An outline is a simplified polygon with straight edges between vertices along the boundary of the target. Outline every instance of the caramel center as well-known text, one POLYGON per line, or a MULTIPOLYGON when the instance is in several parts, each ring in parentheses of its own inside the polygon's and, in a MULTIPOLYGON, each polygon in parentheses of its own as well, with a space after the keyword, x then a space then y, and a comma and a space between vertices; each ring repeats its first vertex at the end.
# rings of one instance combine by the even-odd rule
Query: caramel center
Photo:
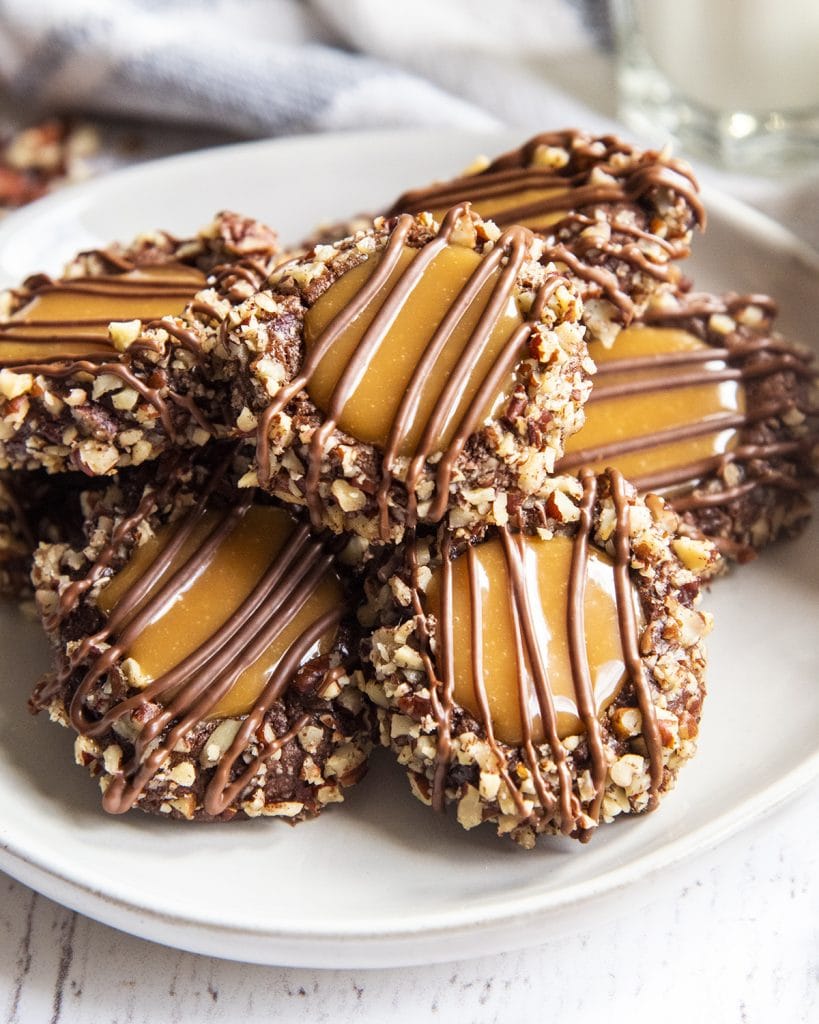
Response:
MULTIPOLYGON (((307 386, 311 397, 322 410, 328 411, 341 378, 385 302, 398 290, 401 300, 364 367, 362 375, 346 400, 337 421, 340 428, 359 440, 385 447, 401 405, 421 356, 451 309, 461 302, 463 290, 480 266, 482 257, 467 247, 453 244, 444 246, 420 275, 411 280, 413 260, 423 251, 404 247, 397 264, 368 305, 345 326, 327 354, 320 361, 307 386)), ((473 300, 459 309, 455 325, 421 385, 417 405, 396 453, 409 456, 416 451, 426 425, 438 408, 443 390, 474 335, 493 290, 498 286, 499 269, 489 274, 473 300)), ((514 295, 509 295, 477 355, 469 360, 469 375, 445 414, 438 436, 432 439, 432 451, 448 447, 471 406, 480 387, 522 320, 514 295)), ((308 353, 337 316, 341 316, 374 273, 381 258, 373 257, 344 274, 322 295, 306 315, 305 332, 308 353)), ((510 377, 484 409, 486 418, 499 399, 508 396, 510 377)))
MULTIPOLYGON (((210 558, 199 558, 196 572, 181 586, 171 588, 171 595, 163 601, 156 600, 162 587, 191 559, 196 559, 204 544, 223 519, 216 512, 206 512, 170 564, 142 601, 129 611, 125 625, 140 611, 151 605, 150 621, 124 653, 137 662, 146 683, 159 679, 217 635, 230 617, 247 603, 251 593, 293 535, 294 523, 283 511, 265 506, 253 506, 219 544, 210 558)), ((208 718, 234 717, 249 713, 282 657, 303 632, 323 614, 339 606, 344 597, 339 578, 328 571, 294 615, 290 606, 277 611, 283 626, 261 656, 240 674, 226 694, 206 712, 208 718)), ((148 571, 175 536, 180 524, 162 527, 154 537, 138 548, 129 562, 99 594, 98 606, 108 617, 148 571)), ((336 631, 333 627, 308 650, 302 661, 325 654, 331 647, 336 631)), ((173 688, 164 697, 164 703, 177 692, 173 688)))
MULTIPOLYGON (((515 746, 523 739, 523 717, 529 719, 532 739, 542 743, 544 736, 543 720, 524 634, 521 609, 513 598, 509 567, 502 541, 496 538, 472 549, 477 586, 474 592, 466 554, 452 563, 452 619, 453 699, 481 722, 479 688, 484 692, 495 737, 515 746)), ((528 536, 523 542, 525 597, 556 712, 558 734, 561 738, 585 731, 578 715, 576 685, 571 665, 568 626, 568 608, 573 540, 560 536, 547 541, 528 536)), ((587 558, 584 603, 586 655, 598 714, 614 700, 624 680, 626 669, 621 644, 612 559, 592 547, 587 558)), ((429 606, 440 622, 442 570, 436 569, 427 592, 429 606)), ((438 661, 441 668, 441 629, 439 625, 438 661)))
POLYGON ((108 329, 109 322, 137 320, 148 323, 164 316, 180 314, 206 280, 196 268, 178 264, 149 265, 129 272, 91 278, 65 279, 43 286, 26 305, 0 326, 0 362, 37 361, 109 352, 108 329))
MULTIPOLYGON (((464 185, 462 198, 470 199, 473 209, 483 218, 495 221, 501 225, 517 223, 536 231, 542 230, 564 218, 571 207, 571 198, 566 188, 531 188, 517 187, 511 190, 507 185, 495 194, 491 194, 491 175, 486 178, 476 177, 474 194, 464 185), (567 196, 567 203, 558 207, 556 201, 561 196, 567 196)), ((446 209, 436 209, 432 213, 438 221, 444 214, 446 209)))
POLYGON ((744 388, 735 380, 719 380, 717 374, 726 370, 726 362, 720 358, 674 362, 674 357, 687 353, 707 355, 709 347, 693 335, 680 329, 635 326, 622 331, 611 349, 593 341, 589 351, 599 367, 591 399, 587 404, 585 426, 566 443, 566 456, 576 465, 583 461, 579 456, 585 452, 595 472, 612 465, 635 482, 694 464, 726 451, 737 442, 736 426, 720 427, 719 419, 745 412, 744 388), (607 394, 625 386, 630 388, 629 394, 607 394), (617 363, 629 359, 629 367, 618 371, 617 363), (691 378, 689 383, 680 385, 682 378, 691 378))

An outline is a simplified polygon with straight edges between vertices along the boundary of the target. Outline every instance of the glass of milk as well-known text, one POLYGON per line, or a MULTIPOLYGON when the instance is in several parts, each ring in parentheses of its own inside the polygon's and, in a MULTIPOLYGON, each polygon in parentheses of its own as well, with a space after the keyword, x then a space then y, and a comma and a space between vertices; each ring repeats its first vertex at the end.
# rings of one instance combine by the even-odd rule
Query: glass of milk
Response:
POLYGON ((819 0, 611 0, 617 44, 620 115, 632 128, 660 143, 671 133, 684 148, 731 168, 766 172, 812 161, 819 167, 819 0))

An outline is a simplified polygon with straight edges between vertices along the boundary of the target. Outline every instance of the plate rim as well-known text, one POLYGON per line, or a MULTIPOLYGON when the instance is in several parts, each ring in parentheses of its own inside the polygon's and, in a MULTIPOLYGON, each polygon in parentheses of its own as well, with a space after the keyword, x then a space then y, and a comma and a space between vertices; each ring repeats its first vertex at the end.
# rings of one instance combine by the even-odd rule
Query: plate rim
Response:
MULTIPOLYGON (((713 848, 799 795, 819 776, 819 751, 775 782, 735 805, 733 810, 650 853, 646 853, 624 865, 599 874, 594 879, 573 883, 559 890, 550 891, 540 898, 522 895, 511 897, 504 903, 504 913, 461 911, 462 920, 450 911, 447 919, 423 927, 425 937, 440 937, 449 931, 488 924, 494 926, 521 922, 549 911, 563 910, 590 902, 626 887, 638 879, 645 879, 713 848), (509 903, 528 905, 509 909, 509 903), (674 856, 664 856, 670 849, 675 851, 674 856)), ((227 935, 249 935, 281 941, 317 939, 323 942, 340 942, 352 938, 359 941, 404 940, 419 934, 419 928, 376 929, 365 923, 356 923, 347 931, 318 930, 310 932, 298 928, 285 930, 208 920, 203 917, 173 914, 111 894, 54 871, 36 857, 24 854, 4 840, 0 844, 0 866, 6 871, 5 860, 16 861, 45 874, 79 894, 134 915, 147 915, 158 923, 177 924, 195 928, 205 926, 227 935)), ((104 922, 121 927, 112 921, 104 922)))
MULTIPOLYGON (((819 777, 819 749, 773 782, 744 799, 716 818, 626 863, 586 879, 535 895, 513 895, 497 905, 444 911, 423 925, 358 920, 345 930, 295 923, 285 929, 268 925, 217 921, 202 915, 165 912, 148 902, 142 903, 107 893, 52 866, 5 836, 5 827, 0 824, 0 869, 38 889, 36 882, 21 877, 40 873, 48 879, 53 898, 110 925, 164 943, 174 928, 205 930, 227 944, 224 952, 215 952, 211 941, 183 947, 229 958, 248 938, 265 943, 264 963, 289 963, 302 966, 325 965, 324 952, 350 941, 359 952, 377 942, 400 944, 420 938, 432 942, 467 928, 488 927, 499 933, 511 926, 531 926, 567 909, 602 902, 640 879, 651 878, 717 846, 797 795, 819 777), (312 943, 319 955, 306 956, 303 944, 312 943), (287 944, 295 944, 296 960, 287 960, 287 944)), ((99 190, 123 188, 141 176, 206 162, 217 154, 220 160, 243 159, 248 152, 275 150, 296 145, 319 148, 365 140, 397 138, 402 142, 446 136, 491 143, 512 138, 512 129, 448 132, 438 129, 343 132, 289 136, 218 146, 165 157, 116 170, 62 192, 58 191, 9 216, 0 227, 0 249, 6 237, 49 214, 49 210, 85 206, 99 190)), ((709 213, 793 259, 819 278, 819 252, 764 214, 716 188, 705 185, 700 191, 709 213)), ((431 961, 431 951, 421 960, 400 955, 387 957, 383 965, 431 961)), ((368 966, 356 953, 349 966, 368 966)), ((495 948, 512 948, 513 943, 504 941, 495 948)))

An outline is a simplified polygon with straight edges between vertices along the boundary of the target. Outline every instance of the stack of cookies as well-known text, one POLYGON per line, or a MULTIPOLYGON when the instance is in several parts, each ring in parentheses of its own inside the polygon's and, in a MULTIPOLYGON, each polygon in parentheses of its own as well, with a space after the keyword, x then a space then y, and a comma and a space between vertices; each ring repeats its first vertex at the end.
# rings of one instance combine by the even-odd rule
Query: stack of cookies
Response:
POLYGON ((76 257, 60 280, 37 275, 6 295, 0 331, 0 581, 8 595, 33 598, 54 652, 53 671, 35 687, 31 706, 76 731, 76 759, 99 778, 107 811, 135 808, 188 821, 276 815, 294 823, 317 814, 363 776, 374 743, 389 747, 408 774, 413 794, 437 810, 452 802, 464 828, 486 822, 528 849, 543 832, 589 839, 600 822, 655 808, 694 751, 705 691, 703 582, 805 524, 816 466, 815 370, 807 353, 775 332, 775 304, 763 296, 698 294, 678 268, 704 215, 690 169, 663 153, 638 150, 617 139, 569 131, 542 135, 454 180, 404 194, 382 215, 337 226, 286 254, 265 225, 226 213, 190 240, 159 233, 76 257))

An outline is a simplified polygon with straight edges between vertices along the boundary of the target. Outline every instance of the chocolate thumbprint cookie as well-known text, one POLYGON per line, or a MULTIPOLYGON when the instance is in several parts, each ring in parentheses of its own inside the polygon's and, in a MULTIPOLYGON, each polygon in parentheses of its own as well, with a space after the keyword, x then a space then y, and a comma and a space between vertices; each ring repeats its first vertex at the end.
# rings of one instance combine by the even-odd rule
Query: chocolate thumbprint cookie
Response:
POLYGON ((200 310, 213 320, 258 288, 278 259, 276 235, 262 223, 224 212, 193 238, 179 239, 162 232, 141 236, 128 247, 115 244, 78 255, 57 280, 40 273, 0 296, 0 467, 16 469, 77 470, 91 476, 109 475, 124 467, 139 465, 174 447, 198 448, 211 437, 222 406, 221 393, 213 385, 201 342, 200 310))
POLYGON ((406 529, 442 521, 461 536, 528 514, 563 449, 566 437, 582 425, 582 406, 591 388, 581 305, 571 279, 556 269, 540 240, 524 227, 500 229, 476 216, 465 203, 450 210, 439 223, 427 214, 376 220, 375 226, 277 269, 268 286, 233 313, 223 342, 233 384, 236 428, 256 439, 256 466, 248 482, 308 511, 313 527, 355 533, 363 546, 401 541, 406 529))
POLYGON ((598 369, 583 428, 569 439, 557 471, 575 471, 583 465, 619 467, 641 493, 660 492, 688 526, 705 533, 715 541, 724 555, 743 561, 777 537, 797 534, 810 515, 809 489, 817 484, 819 440, 819 397, 815 359, 807 349, 786 339, 774 329, 775 303, 764 295, 668 295, 651 306, 639 323, 623 331, 610 350, 594 342, 589 347, 598 369))
POLYGON ((437 810, 455 802, 459 824, 468 829, 487 821, 526 848, 543 832, 588 839, 600 822, 653 809, 674 783, 680 766, 693 755, 705 690, 703 638, 711 622, 697 607, 700 578, 717 556, 712 544, 677 534, 677 517, 656 495, 643 502, 617 470, 596 476, 588 469, 578 477, 555 478, 540 528, 522 533, 501 527, 481 543, 458 547, 448 533, 415 541, 405 548, 397 571, 383 583, 384 571, 372 585, 364 617, 371 622, 365 690, 379 709, 382 739, 407 770, 414 795, 437 810))
POLYGON ((54 670, 37 686, 31 706, 76 731, 76 759, 100 779, 105 809, 116 814, 133 808, 181 819, 226 820, 237 817, 276 816, 293 823, 317 814, 364 774, 372 739, 369 704, 351 681, 358 669, 355 600, 335 568, 332 552, 262 494, 235 491, 234 448, 194 463, 175 455, 163 458, 155 468, 124 471, 107 489, 86 495, 86 545, 40 545, 33 570, 38 608, 55 650, 54 670))

